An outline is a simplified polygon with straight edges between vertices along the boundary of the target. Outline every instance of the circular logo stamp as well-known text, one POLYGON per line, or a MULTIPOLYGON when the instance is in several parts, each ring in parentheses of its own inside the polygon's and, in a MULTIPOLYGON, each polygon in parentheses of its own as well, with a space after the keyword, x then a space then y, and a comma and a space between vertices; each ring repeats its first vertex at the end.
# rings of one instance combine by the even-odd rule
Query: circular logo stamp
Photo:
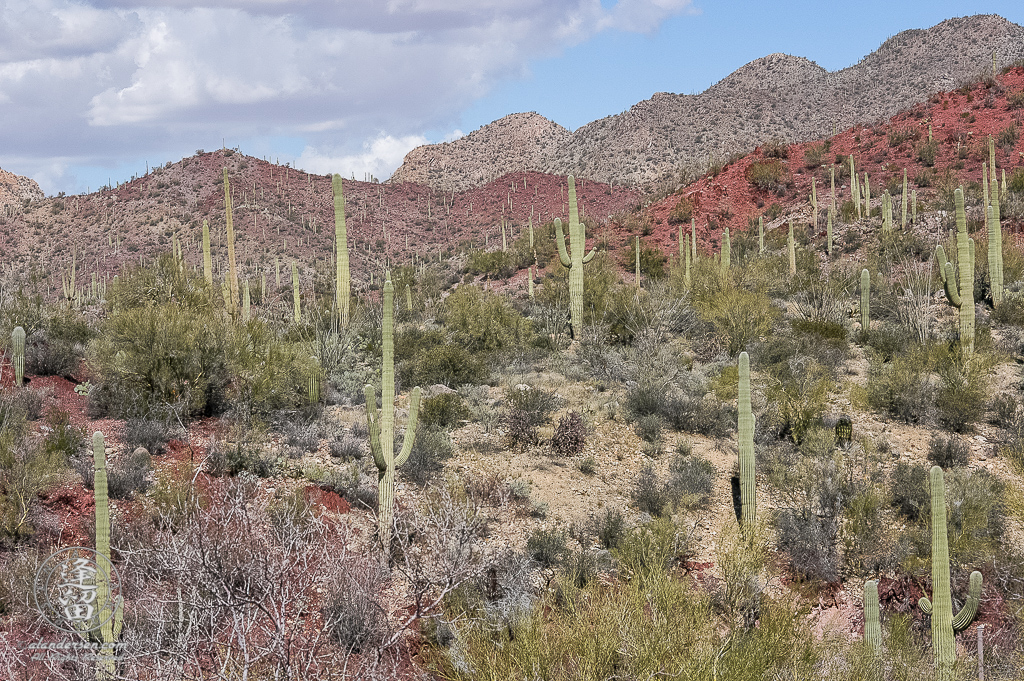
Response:
POLYGON ((46 620, 56 629, 71 633, 81 633, 97 630, 113 618, 115 610, 115 601, 120 589, 120 577, 109 559, 86 547, 67 547, 51 555, 38 569, 34 584, 34 595, 37 608, 46 620))

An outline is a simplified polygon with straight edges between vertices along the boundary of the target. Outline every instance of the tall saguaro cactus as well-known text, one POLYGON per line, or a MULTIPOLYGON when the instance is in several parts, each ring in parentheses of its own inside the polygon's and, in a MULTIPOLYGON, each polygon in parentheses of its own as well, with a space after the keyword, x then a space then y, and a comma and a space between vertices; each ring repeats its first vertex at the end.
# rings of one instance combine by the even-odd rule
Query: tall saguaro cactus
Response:
MULTIPOLYGON (((110 560, 110 523, 104 436, 98 431, 93 434, 96 550, 104 564, 99 566, 108 571, 112 564, 110 560)), ((98 681, 114 678, 115 670, 115 663, 112 646, 120 635, 123 623, 123 598, 119 595, 115 603, 113 617, 107 619, 100 625, 90 629, 89 635, 102 645, 96 676, 98 681)), ((110 583, 101 573, 97 575, 95 615, 97 621, 107 610, 110 597, 110 583)))
POLYGON ((996 165, 994 143, 993 138, 989 136, 989 149, 991 173, 989 197, 990 205, 986 206, 988 234, 988 261, 993 307, 998 307, 1003 301, 1003 258, 1000 207, 1000 191, 996 175, 996 165))
POLYGON ((372 385, 366 385, 365 390, 370 447, 378 470, 378 487, 379 491, 378 518, 379 535, 387 552, 390 546, 390 534, 393 514, 395 478, 396 469, 405 463, 410 455, 417 425, 420 400, 420 388, 416 387, 412 392, 408 425, 406 427, 403 445, 398 455, 394 455, 395 393, 393 327, 394 287, 389 277, 383 287, 383 311, 382 334, 383 358, 381 396, 381 412, 377 411, 375 390, 372 385))
POLYGON ((952 263, 947 260, 944 249, 941 244, 936 247, 936 257, 947 300, 951 306, 959 309, 959 322, 960 342, 968 353, 973 353, 975 330, 974 280, 975 248, 974 241, 968 237, 966 229, 966 217, 964 207, 964 196, 962 188, 957 188, 954 193, 956 209, 957 239, 957 250, 959 283, 952 263))
POLYGON ((227 251, 229 270, 229 291, 230 297, 229 312, 234 315, 238 309, 239 301, 239 287, 235 253, 235 236, 233 226, 232 203, 228 173, 228 168, 223 168, 223 180, 225 196, 227 251))
POLYGON ((756 482, 753 438, 755 423, 755 418, 752 411, 751 398, 749 357, 746 351, 740 353, 738 364, 738 442, 740 477, 741 509, 742 524, 749 527, 755 520, 756 508, 756 482))
POLYGON ((22 326, 16 326, 12 333, 12 342, 13 362, 15 374, 15 387, 21 387, 24 377, 25 345, 26 333, 22 326))
POLYGON ((944 480, 941 466, 932 466, 930 473, 932 542, 932 579, 933 601, 923 596, 919 601, 919 606, 924 613, 932 617, 932 639, 935 664, 939 681, 951 679, 956 656, 954 634, 966 628, 977 615, 983 579, 980 572, 974 571, 970 576, 969 595, 962 609, 954 616, 952 610, 944 480))
POLYGON ((867 334, 870 329, 870 312, 869 308, 870 300, 870 275, 868 270, 864 268, 861 273, 860 286, 861 302, 860 306, 861 322, 861 329, 862 333, 867 334))
POLYGON ((294 259, 291 264, 293 291, 293 305, 294 321, 298 324, 301 320, 301 315, 300 292, 298 271, 296 262, 294 259))
POLYGON ((341 176, 335 173, 332 177, 332 184, 334 204, 335 228, 336 300, 341 326, 345 327, 349 324, 350 310, 350 293, 351 289, 345 213, 346 209, 341 176))
POLYGON ((729 229, 727 226, 723 231, 721 250, 721 262, 720 264, 722 276, 727 276, 730 268, 731 254, 731 243, 729 229))
POLYGON ((795 244, 794 229, 792 219, 789 219, 789 228, 787 246, 788 244, 789 271, 791 276, 795 276, 797 271, 796 264, 795 244))
POLYGON ((213 281, 212 258, 210 237, 209 224, 207 220, 203 220, 203 227, 202 238, 204 277, 208 286, 213 287, 213 281))
POLYGON ((576 196, 574 176, 568 175, 569 241, 569 252, 567 253, 561 219, 555 218, 556 242, 561 263, 568 270, 571 325, 574 339, 582 339, 583 293, 583 265, 591 261, 597 250, 596 246, 588 254, 584 255, 585 245, 585 229, 579 219, 576 196))

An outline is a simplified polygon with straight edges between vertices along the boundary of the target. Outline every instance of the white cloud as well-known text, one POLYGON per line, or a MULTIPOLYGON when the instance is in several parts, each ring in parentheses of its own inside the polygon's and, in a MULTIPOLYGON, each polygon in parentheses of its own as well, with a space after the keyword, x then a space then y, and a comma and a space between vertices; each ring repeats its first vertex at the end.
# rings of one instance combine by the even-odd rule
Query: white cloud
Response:
POLYGON ((380 180, 387 179, 400 164, 407 153, 416 147, 428 143, 427 138, 421 135, 413 135, 397 138, 390 135, 381 134, 374 139, 364 142, 362 152, 357 154, 337 155, 322 152, 314 147, 306 147, 293 165, 312 173, 320 174, 337 173, 347 178, 353 175, 359 180, 363 180, 365 174, 369 174, 380 180))
POLYGON ((392 0, 91 0, 5 0, 0 7, 0 166, 13 158, 34 159, 39 167, 58 157, 96 165, 115 165, 129 156, 168 156, 221 140, 269 137, 304 138, 311 158, 345 159, 380 177, 382 161, 426 130, 449 128, 464 108, 502 80, 525 76, 530 60, 553 55, 604 30, 651 31, 667 17, 687 10, 689 0, 621 0, 606 10, 599 0, 392 0))

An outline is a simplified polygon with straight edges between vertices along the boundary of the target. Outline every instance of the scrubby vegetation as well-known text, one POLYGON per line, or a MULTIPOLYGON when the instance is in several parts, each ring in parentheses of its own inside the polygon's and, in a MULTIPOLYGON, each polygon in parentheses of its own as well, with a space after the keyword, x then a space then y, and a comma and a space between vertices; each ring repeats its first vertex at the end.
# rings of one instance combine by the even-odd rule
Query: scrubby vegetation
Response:
MULTIPOLYGON (((715 252, 664 252, 661 237, 639 240, 640 282, 633 277, 638 241, 588 217, 589 234, 604 250, 559 255, 554 223, 537 224, 532 249, 525 230, 503 247, 466 247, 447 261, 395 264, 337 306, 335 271, 315 271, 308 287, 253 285, 274 267, 243 265, 251 294, 234 303, 229 265, 222 285, 182 261, 179 250, 125 269, 90 301, 48 298, 31 278, 0 286, 0 493, 0 566, 12 577, 0 587, 0 609, 7 631, 36 625, 31 587, 37 565, 69 536, 99 544, 106 494, 111 559, 125 578, 122 677, 134 678, 237 678, 399 678, 413 646, 419 663, 441 678, 933 679, 936 655, 945 680, 974 664, 977 623, 985 623, 987 679, 1019 678, 1024 558, 1017 539, 1024 528, 1024 431, 1018 362, 1024 349, 1024 258, 1008 240, 990 255, 980 185, 959 190, 957 176, 939 166, 943 148, 912 127, 858 132, 933 169, 918 174, 918 220, 893 234, 875 202, 883 187, 902 192, 902 172, 876 179, 872 206, 856 192, 838 198, 831 238, 789 196, 801 173, 815 173, 822 208, 832 159, 839 179, 850 182, 849 157, 824 141, 793 155, 783 142, 769 142, 738 177, 765 204, 722 250, 720 232, 709 229, 715 252), (932 616, 917 606, 920 596, 962 606, 975 569, 983 576, 977 618, 957 632, 960 660, 954 668, 931 645, 932 616), (864 581, 879 581, 880 648, 865 642, 864 581), (940 279, 934 234, 958 227, 977 244, 943 242, 949 286, 940 279), (933 563, 951 574, 951 598, 941 598, 933 563), (758 233, 761 213, 794 224, 758 233), (948 547, 933 542, 938 514, 945 520, 948 547), (86 446, 94 429, 105 429, 105 446, 86 446), (533 285, 511 283, 530 265, 533 285), (23 361, 26 384, 11 379, 23 361)), ((666 199, 661 224, 640 213, 619 225, 687 227, 699 206, 679 195, 666 199)), ((91 661, 73 661, 53 672, 56 679, 89 676, 91 661)), ((1020 170, 1008 173, 1007 211, 1023 191, 1020 170)), ((17 669, 18 650, 0 644, 0 669, 17 669)), ((1017 144, 1011 130, 993 143, 1017 144)))

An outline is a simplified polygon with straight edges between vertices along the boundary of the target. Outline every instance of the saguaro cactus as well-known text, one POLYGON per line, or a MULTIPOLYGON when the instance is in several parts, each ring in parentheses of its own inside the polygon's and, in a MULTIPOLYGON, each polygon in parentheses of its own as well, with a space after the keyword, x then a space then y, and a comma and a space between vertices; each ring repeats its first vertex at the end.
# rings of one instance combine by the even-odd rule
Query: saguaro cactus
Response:
POLYGON ((753 438, 755 421, 751 405, 749 355, 745 351, 740 353, 738 364, 738 442, 742 512, 742 524, 749 527, 755 520, 756 508, 756 482, 753 438))
POLYGON ((350 293, 351 289, 345 213, 346 209, 341 176, 335 173, 332 177, 332 184, 334 203, 335 229, 336 296, 336 303, 340 318, 340 324, 344 327, 348 325, 350 314, 350 293))
POLYGON ((794 229, 792 219, 789 220, 788 245, 789 267, 790 275, 795 276, 797 271, 796 264, 794 229))
POLYGON ((370 447, 378 470, 379 499, 378 504, 378 532, 386 553, 390 546, 390 535, 393 513, 395 478, 396 469, 406 462, 410 454, 416 431, 421 390, 417 386, 412 393, 409 416, 402 448, 398 455, 394 455, 395 389, 393 328, 394 287, 389 277, 384 284, 383 295, 383 317, 382 334, 383 356, 381 400, 381 412, 377 411, 375 390, 372 385, 366 385, 365 390, 370 447))
POLYGON ((722 236, 721 255, 721 272, 723 276, 727 276, 730 268, 731 250, 731 243, 729 229, 725 228, 722 236))
POLYGON ((828 256, 832 256, 833 252, 833 210, 830 208, 827 215, 827 227, 826 231, 827 241, 826 240, 827 248, 827 252, 828 256))
POLYGON ((765 249, 764 244, 764 220, 763 216, 759 216, 759 224, 758 228, 759 242, 759 254, 763 254, 765 249))
POLYGON ((870 316, 869 312, 870 294, 870 276, 869 272, 866 268, 861 271, 860 287, 861 299, 860 308, 862 333, 867 334, 870 329, 870 316))
POLYGON ((959 309, 959 322, 960 342, 969 353, 973 353, 975 329, 975 309, 973 296, 974 284, 974 260, 975 248, 973 239, 968 238, 966 228, 966 218, 964 208, 964 197, 962 188, 957 188, 954 193, 956 209, 958 270, 959 274, 959 291, 957 287, 957 277, 952 264, 946 258, 945 252, 941 244, 936 247, 936 254, 940 275, 949 304, 959 309))
POLYGON ((903 175, 902 195, 901 216, 901 228, 905 229, 907 223, 908 211, 908 192, 907 171, 905 167, 903 175))
POLYGON ((634 245, 635 255, 635 287, 639 290, 641 281, 640 274, 640 245, 639 236, 636 236, 634 245))
POLYGON ((298 270, 296 262, 294 259, 291 264, 292 273, 293 295, 293 303, 294 321, 298 324, 301 320, 300 294, 298 270))
POLYGON ((877 651, 881 649, 882 643, 882 636, 880 622, 878 588, 877 581, 871 580, 865 581, 863 594, 864 604, 865 628, 865 641, 869 644, 877 651))
POLYGON ((969 595, 962 609, 954 616, 952 611, 944 481, 942 468, 934 465, 930 473, 932 542, 932 578, 933 600, 924 597, 919 600, 919 606, 924 613, 932 617, 932 639, 935 664, 939 681, 951 679, 956 656, 954 634, 966 628, 978 613, 983 578, 980 572, 974 571, 970 576, 969 595))
POLYGON ((570 253, 566 252, 565 239, 560 219, 555 218, 556 242, 561 263, 568 270, 571 324, 574 338, 582 338, 583 294, 583 265, 591 261, 597 250, 596 246, 588 254, 584 255, 585 245, 585 229, 579 219, 576 196, 574 176, 568 175, 569 243, 570 253))
POLYGON ((223 168, 223 180, 225 196, 227 251, 229 270, 229 291, 230 297, 229 312, 233 314, 238 310, 239 300, 239 287, 235 253, 235 238, 233 226, 232 205, 228 173, 228 168, 223 168))
POLYGON ((26 337, 25 331, 22 326, 18 326, 13 330, 12 339, 13 362, 15 374, 15 386, 19 387, 23 384, 24 374, 25 341, 26 337))
POLYGON ((993 137, 989 136, 989 144, 991 175, 989 196, 990 205, 986 206, 988 234, 988 261, 993 307, 997 307, 1003 302, 1003 262, 1002 239, 1000 208, 1000 192, 998 182, 996 178, 996 163, 993 137))
MULTIPOLYGON (((110 596, 110 583, 101 573, 97 575, 95 615, 94 626, 88 632, 90 637, 102 645, 96 676, 98 681, 113 678, 115 671, 115 663, 112 646, 119 636, 123 625, 123 598, 119 595, 115 602, 113 617, 100 624, 100 619, 108 609, 110 596)), ((104 437, 102 432, 96 431, 93 436, 96 552, 100 557, 101 567, 108 572, 112 564, 110 558, 110 524, 104 437)))
POLYGON ((202 238, 204 278, 212 290, 213 284, 212 256, 211 251, 210 234, 208 221, 204 219, 202 238))
POLYGON ((249 321, 251 315, 250 314, 251 297, 250 292, 249 283, 246 279, 243 286, 242 305, 242 317, 244 321, 249 321))

